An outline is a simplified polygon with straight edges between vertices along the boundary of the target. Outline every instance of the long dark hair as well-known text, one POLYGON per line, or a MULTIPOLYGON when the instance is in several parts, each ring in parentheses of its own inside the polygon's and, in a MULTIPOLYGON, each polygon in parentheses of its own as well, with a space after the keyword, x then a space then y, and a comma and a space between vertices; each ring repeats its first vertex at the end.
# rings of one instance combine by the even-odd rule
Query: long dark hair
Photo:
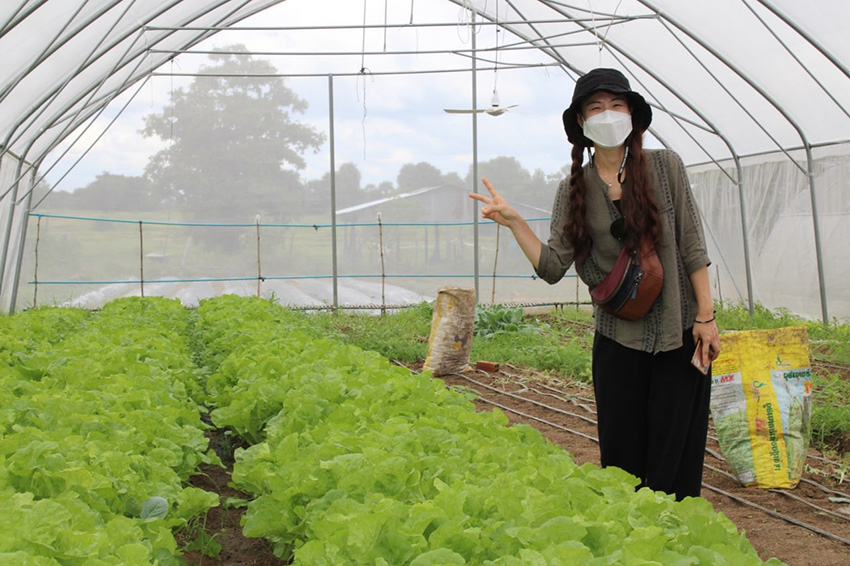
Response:
MULTIPOLYGON (((628 141, 629 152, 625 167, 625 183, 621 198, 621 205, 625 223, 624 247, 629 251, 637 249, 645 236, 649 236, 657 248, 660 244, 662 229, 661 220, 653 191, 648 182, 647 163, 643 150, 643 132, 633 132, 628 141)), ((576 263, 580 264, 584 262, 590 253, 593 243, 586 226, 586 215, 587 211, 586 196, 587 189, 582 166, 584 145, 574 144, 571 152, 572 162, 569 185, 568 214, 564 232, 574 249, 576 263)))

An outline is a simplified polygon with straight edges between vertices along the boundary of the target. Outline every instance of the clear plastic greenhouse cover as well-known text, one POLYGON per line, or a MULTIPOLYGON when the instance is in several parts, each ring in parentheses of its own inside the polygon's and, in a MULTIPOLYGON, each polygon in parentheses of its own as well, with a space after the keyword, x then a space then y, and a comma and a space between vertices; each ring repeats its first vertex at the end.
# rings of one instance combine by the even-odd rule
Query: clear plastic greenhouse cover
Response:
POLYGON ((686 161, 709 241, 716 299, 783 309, 815 319, 850 318, 850 258, 843 246, 850 236, 850 192, 847 187, 850 150, 850 45, 845 40, 850 4, 841 0, 802 3, 790 0, 589 0, 249 1, 11 0, 0 4, 0 46, 7 55, 0 71, 0 179, 2 243, 0 298, 4 311, 51 303, 93 306, 124 294, 163 294, 193 304, 204 297, 228 292, 268 295, 295 306, 400 305, 433 298, 441 285, 477 286, 480 302, 563 303, 587 300, 575 278, 551 287, 537 279, 509 236, 482 221, 465 193, 479 188, 476 177, 489 175, 545 238, 552 195, 569 157, 559 119, 576 77, 598 66, 621 68, 654 108, 650 145, 675 149, 686 161), (487 108, 497 90, 506 114, 444 114, 442 108, 487 108))

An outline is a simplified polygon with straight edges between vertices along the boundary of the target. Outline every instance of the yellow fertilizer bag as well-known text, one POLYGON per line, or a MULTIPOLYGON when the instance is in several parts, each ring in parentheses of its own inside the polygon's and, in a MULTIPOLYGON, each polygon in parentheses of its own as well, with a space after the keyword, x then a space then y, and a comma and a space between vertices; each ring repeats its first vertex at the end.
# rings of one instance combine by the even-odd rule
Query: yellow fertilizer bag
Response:
POLYGON ((734 332, 721 335, 722 352, 712 365, 711 410, 721 448, 734 473, 743 485, 765 488, 793 488, 799 482, 804 466, 809 444, 813 385, 806 327, 789 327, 777 329, 734 332))

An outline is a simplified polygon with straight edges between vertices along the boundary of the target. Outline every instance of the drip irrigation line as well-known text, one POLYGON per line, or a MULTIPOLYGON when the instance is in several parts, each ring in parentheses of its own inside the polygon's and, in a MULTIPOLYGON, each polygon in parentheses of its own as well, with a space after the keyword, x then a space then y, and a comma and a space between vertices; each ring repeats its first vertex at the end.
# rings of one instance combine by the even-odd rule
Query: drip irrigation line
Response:
POLYGON ((841 497, 850 499, 850 494, 849 494, 831 489, 813 480, 803 477, 800 481, 809 485, 816 487, 825 493, 841 497))
MULTIPOLYGON (((462 374, 453 374, 484 388, 505 396, 532 404, 559 414, 565 415, 576 418, 585 422, 596 425, 598 421, 587 417, 549 405, 525 398, 519 395, 502 390, 483 383, 462 374)), ((481 372, 489 375, 487 372, 481 372)))
POLYGON ((592 414, 596 414, 596 412, 589 404, 595 403, 593 400, 577 395, 573 396, 566 394, 568 398, 563 398, 564 393, 560 392, 556 389, 540 384, 536 386, 553 391, 553 393, 548 393, 534 390, 541 395, 548 395, 576 405, 584 409, 592 414))
POLYGON ((850 540, 839 536, 809 524, 785 515, 745 499, 709 484, 703 483, 703 487, 729 498, 743 505, 757 509, 772 517, 785 521, 805 529, 809 530, 826 538, 840 542, 846 545, 850 546, 850 540))
POLYGON ((845 514, 833 511, 817 505, 801 497, 786 490, 774 489, 770 488, 768 491, 782 495, 814 509, 820 512, 839 519, 850 522, 850 515, 845 514))
MULTIPOLYGON (((556 424, 539 417, 522 412, 518 410, 485 398, 483 397, 478 397, 481 401, 517 415, 540 422, 541 423, 556 429, 574 434, 598 444, 598 439, 592 436, 576 430, 556 424)), ((453 374, 457 376, 461 374, 453 374)))
POLYGON ((705 452, 709 454, 713 457, 722 462, 726 462, 726 460, 723 456, 723 455, 712 449, 706 446, 705 451, 705 452))
MULTIPOLYGON (((839 513, 823 507, 814 503, 787 490, 773 488, 769 488, 765 491, 778 494, 791 499, 799 503, 835 518, 850 522, 850 515, 839 513)), ((733 474, 707 464, 704 467, 720 475, 722 475, 736 482, 741 481, 733 474)), ((826 489, 827 494, 831 490, 826 489)), ((817 487, 824 487, 819 485, 817 487)))

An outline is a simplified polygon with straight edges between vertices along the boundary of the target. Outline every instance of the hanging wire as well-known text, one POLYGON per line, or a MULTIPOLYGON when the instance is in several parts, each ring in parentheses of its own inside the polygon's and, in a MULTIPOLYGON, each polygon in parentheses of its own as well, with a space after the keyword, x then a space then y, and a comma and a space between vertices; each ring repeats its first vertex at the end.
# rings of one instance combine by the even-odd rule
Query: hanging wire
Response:
POLYGON ((497 94, 498 71, 499 69, 500 44, 499 39, 501 29, 499 25, 499 2, 496 0, 495 5, 495 55, 493 96, 495 101, 497 94))
POLYGON ((623 0, 619 0, 610 18, 608 18, 608 22, 605 26, 604 34, 600 37, 599 30, 596 22, 595 13, 593 7, 593 0, 588 0, 588 4, 591 17, 593 32, 596 38, 599 57, 599 67, 601 67, 603 63, 602 59, 604 47, 606 43, 608 34, 612 26, 618 10, 623 0))
MULTIPOLYGON (((477 34, 483 26, 480 22, 476 27, 472 23, 472 19, 470 15, 474 9, 474 7, 471 0, 464 0, 460 8, 459 7, 458 24, 458 37, 462 43, 466 43, 470 41, 472 32, 473 33, 477 34), (466 30, 465 39, 461 33, 461 28, 466 30)), ((484 11, 486 12, 488 2, 485 0, 484 11)))
MULTIPOLYGON (((367 136, 366 133, 366 121, 368 110, 366 103, 366 76, 371 75, 371 71, 365 66, 366 40, 367 6, 367 0, 364 0, 361 58, 361 67, 357 81, 359 87, 360 78, 363 78, 362 88, 363 94, 362 100, 363 110, 361 124, 363 140, 363 159, 366 159, 367 136)), ((358 93, 358 100, 360 100, 358 90, 356 89, 358 93)), ((374 81, 374 77, 371 79, 374 81)))

